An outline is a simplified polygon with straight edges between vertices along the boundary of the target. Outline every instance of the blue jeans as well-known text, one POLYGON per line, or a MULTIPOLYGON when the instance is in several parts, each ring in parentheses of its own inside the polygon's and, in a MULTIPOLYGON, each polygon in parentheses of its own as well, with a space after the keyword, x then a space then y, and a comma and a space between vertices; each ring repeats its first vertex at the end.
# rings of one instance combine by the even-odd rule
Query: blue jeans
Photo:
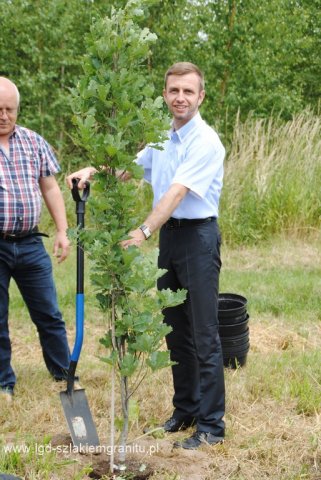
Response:
POLYGON ((8 389, 13 391, 17 379, 11 366, 11 345, 8 326, 9 296, 9 286, 11 278, 15 280, 30 314, 32 320, 37 328, 44 359, 47 369, 56 380, 66 379, 70 358, 70 353, 67 340, 65 325, 58 307, 55 285, 53 280, 51 260, 44 247, 41 237, 32 236, 14 241, 0 239, 0 389, 8 389))

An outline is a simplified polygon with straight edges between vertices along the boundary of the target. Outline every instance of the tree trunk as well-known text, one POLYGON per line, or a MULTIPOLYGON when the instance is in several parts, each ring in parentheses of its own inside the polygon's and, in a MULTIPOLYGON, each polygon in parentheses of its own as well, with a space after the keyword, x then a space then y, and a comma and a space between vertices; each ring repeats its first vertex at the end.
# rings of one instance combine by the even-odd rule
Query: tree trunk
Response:
POLYGON ((122 404, 123 424, 119 445, 120 446, 119 457, 119 462, 121 465, 125 464, 126 458, 126 448, 128 435, 129 421, 129 411, 128 406, 129 402, 128 385, 128 377, 121 377, 121 400, 122 404))

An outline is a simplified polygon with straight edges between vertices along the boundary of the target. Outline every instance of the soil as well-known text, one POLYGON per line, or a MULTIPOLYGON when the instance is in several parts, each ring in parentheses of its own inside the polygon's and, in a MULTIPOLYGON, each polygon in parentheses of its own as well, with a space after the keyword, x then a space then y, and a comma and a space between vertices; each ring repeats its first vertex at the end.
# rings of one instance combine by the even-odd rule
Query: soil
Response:
POLYGON ((144 464, 143 467, 141 462, 131 459, 126 462, 126 469, 121 469, 114 465, 114 470, 112 474, 110 471, 110 460, 101 459, 93 465, 93 471, 89 475, 89 477, 95 479, 108 478, 112 480, 118 475, 125 479, 132 480, 145 480, 152 476, 154 472, 152 468, 149 467, 144 464))
MULTIPOLYGON (((92 469, 87 478, 107 480, 108 479, 112 480, 119 476, 125 479, 132 480, 144 480, 153 476, 153 474, 163 472, 179 475, 180 480, 205 480, 208 476, 209 460, 214 453, 214 450, 221 447, 205 447, 199 450, 188 450, 173 448, 173 441, 178 438, 169 438, 156 439, 152 437, 142 438, 132 445, 134 453, 126 454, 126 469, 122 470, 114 467, 114 472, 110 473, 110 457, 105 453, 101 453, 94 455, 90 455, 90 461, 92 469)), ((69 434, 60 434, 52 437, 51 446, 66 445, 72 445, 72 441, 69 434)), ((88 461, 88 454, 76 455, 79 461, 85 465, 88 461)))

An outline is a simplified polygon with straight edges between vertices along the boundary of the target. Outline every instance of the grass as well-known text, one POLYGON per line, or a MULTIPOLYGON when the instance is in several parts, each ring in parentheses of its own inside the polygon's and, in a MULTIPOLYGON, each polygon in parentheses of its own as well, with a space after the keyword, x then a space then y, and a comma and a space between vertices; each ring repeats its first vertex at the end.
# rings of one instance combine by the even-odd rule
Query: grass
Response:
MULTIPOLYGON (((184 434, 139 438, 144 427, 165 420, 171 413, 172 384, 170 371, 164 370, 148 376, 135 397, 129 439, 142 447, 137 455, 142 463, 150 463, 155 469, 154 480, 321 480, 321 356, 320 295, 321 263, 319 251, 320 235, 307 239, 275 237, 268 242, 234 249, 224 244, 222 251, 223 266, 220 291, 243 294, 248 300, 251 346, 246 366, 237 370, 226 370, 227 408, 227 437, 224 445, 195 452, 172 451, 171 442, 184 434), (150 446, 158 450, 152 457, 148 454, 150 446)), ((63 387, 59 384, 53 383, 44 366, 36 332, 29 318, 16 287, 11 285, 10 325, 13 348, 13 364, 18 378, 14 406, 0 405, 0 472, 10 472, 28 480, 73 480, 88 479, 88 473, 98 458, 57 450, 57 435, 68 434, 58 393, 63 387), (9 444, 16 448, 10 452, 5 450, 9 444)), ((106 353, 99 341, 105 330, 104 316, 96 308, 88 278, 89 264, 85 281, 86 301, 86 324, 84 346, 78 368, 99 433, 101 444, 109 446, 109 427, 110 376, 107 366, 98 358, 106 353)), ((75 251, 64 264, 54 267, 60 303, 65 316, 70 344, 74 337, 75 251)), ((50 239, 47 243, 50 251, 50 239)))
POLYGON ((225 173, 221 204, 221 226, 229 243, 253 243, 284 231, 300 233, 303 237, 308 231, 320 228, 321 210, 320 181, 321 173, 321 125, 320 118, 307 111, 295 116, 290 122, 282 122, 275 118, 258 120, 250 116, 243 124, 236 120, 231 147, 225 163, 225 173))

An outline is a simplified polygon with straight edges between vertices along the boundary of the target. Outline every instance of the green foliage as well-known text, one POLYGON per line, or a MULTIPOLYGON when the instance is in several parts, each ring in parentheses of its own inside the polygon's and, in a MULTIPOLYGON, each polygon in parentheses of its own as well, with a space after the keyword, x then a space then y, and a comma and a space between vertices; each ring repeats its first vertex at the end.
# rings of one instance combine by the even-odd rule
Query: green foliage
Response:
POLYGON ((271 314, 282 321, 286 316, 291 318, 292 324, 300 324, 303 318, 310 325, 320 322, 320 316, 315 313, 321 311, 321 299, 319 293, 321 286, 319 269, 312 270, 308 269, 303 273, 301 268, 295 269, 280 269, 276 266, 268 268, 258 266, 257 268, 247 269, 240 274, 240 269, 234 271, 227 268, 223 269, 221 283, 221 291, 225 291, 231 289, 249 298, 249 310, 254 316, 264 317, 271 314), (259 271, 259 282, 258 279, 258 269, 259 271), (250 298, 248 292, 251 292, 250 298))
POLYGON ((84 47, 84 36, 88 31, 93 17, 100 12, 106 11, 105 2, 101 0, 89 1, 85 0, 14 0, 0 2, 1 33, 0 38, 1 61, 0 74, 11 78, 17 85, 21 94, 21 108, 19 122, 45 136, 48 141, 57 148, 62 160, 66 154, 77 155, 69 137, 69 132, 71 128, 71 112, 69 102, 69 90, 74 84, 81 71, 81 63, 84 47))
POLYGON ((199 65, 205 72, 207 93, 203 108, 203 114, 210 124, 218 125, 224 136, 225 143, 229 140, 236 113, 240 110, 243 121, 252 111, 256 116, 263 117, 281 113, 282 117, 287 119, 309 105, 317 110, 320 97, 320 64, 317 53, 320 47, 320 29, 315 27, 320 21, 320 2, 316 0, 310 2, 281 0, 273 0, 259 3, 255 0, 203 1, 175 0, 164 0, 151 9, 148 24, 157 34, 160 39, 154 49, 152 74, 160 91, 162 87, 163 74, 169 65, 177 61, 191 61, 199 65))
MULTIPOLYGON (((203 114, 210 124, 218 124, 226 144, 229 140, 236 113, 240 109, 243 121, 251 111, 257 116, 264 117, 280 113, 286 119, 308 106, 317 109, 320 101, 320 67, 319 54, 321 37, 319 28, 321 11, 319 0, 304 1, 274 0, 259 3, 255 0, 194 1, 188 0, 147 0, 131 5, 136 20, 142 27, 142 36, 147 27, 158 35, 158 43, 153 45, 153 58, 148 58, 148 67, 158 94, 162 92, 164 71, 175 61, 189 60, 200 65, 206 75, 207 99, 204 104, 203 114)), ((81 73, 82 58, 85 48, 85 39, 93 21, 101 15, 110 14, 113 8, 126 6, 125 0, 115 0, 111 2, 100 0, 5 0, 0 3, 1 30, 0 35, 1 65, 0 74, 11 77, 17 84, 22 95, 21 123, 42 133, 58 150, 61 156, 60 160, 66 167, 71 163, 81 163, 80 154, 71 142, 70 135, 72 131, 69 91, 76 83, 81 73)), ((122 38, 109 30, 107 25, 105 37, 110 33, 115 53, 121 46, 122 38)), ((106 85, 99 87, 97 94, 103 98, 107 96, 106 85)), ((97 50, 102 58, 104 54, 104 42, 100 41, 97 50)), ((131 114, 127 111, 123 118, 124 125, 131 122, 131 114)), ((114 150, 111 144, 110 153, 114 150)))
POLYGON ((91 208, 91 229, 83 234, 83 240, 93 264, 92 282, 95 288, 100 307, 106 314, 108 325, 106 335, 100 340, 110 353, 101 360, 116 368, 120 377, 124 420, 122 442, 126 442, 128 417, 128 401, 132 392, 141 381, 145 366, 155 370, 171 365, 168 352, 160 351, 164 337, 171 329, 163 323, 162 308, 183 303, 186 292, 156 292, 156 281, 164 272, 157 268, 157 253, 155 249, 122 248, 119 243, 126 238, 130 230, 138 226, 136 199, 140 192, 138 180, 142 177, 142 169, 133 161, 137 153, 145 144, 151 144, 158 148, 169 127, 168 117, 163 113, 163 102, 161 96, 153 100, 154 90, 147 68, 151 45, 156 42, 156 35, 138 25, 136 20, 142 17, 144 1, 130 0, 123 9, 112 9, 110 17, 99 18, 94 22, 86 41, 87 53, 84 60, 84 73, 73 92, 72 105, 74 113, 73 121, 77 128, 75 141, 79 147, 83 147, 90 162, 99 170, 106 166, 97 176, 89 204, 91 208), (125 172, 130 173, 133 179, 131 183, 121 181, 125 172), (132 380, 132 390, 128 385, 128 378, 132 380))

